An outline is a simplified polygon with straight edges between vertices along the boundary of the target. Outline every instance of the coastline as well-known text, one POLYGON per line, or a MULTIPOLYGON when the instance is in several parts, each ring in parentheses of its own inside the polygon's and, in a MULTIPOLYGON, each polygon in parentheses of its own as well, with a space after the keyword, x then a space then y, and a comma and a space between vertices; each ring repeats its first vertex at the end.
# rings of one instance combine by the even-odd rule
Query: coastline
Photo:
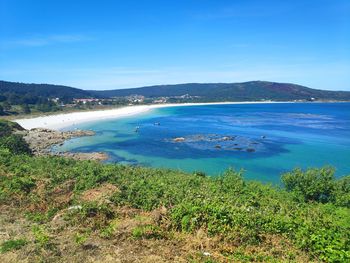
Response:
POLYGON ((68 127, 73 126, 77 124, 96 121, 100 120, 111 119, 116 119, 135 115, 147 112, 153 109, 159 108, 170 107, 193 106, 215 105, 234 104, 259 104, 282 103, 295 103, 288 101, 283 102, 269 101, 248 101, 244 102, 221 102, 199 103, 188 103, 166 104, 139 105, 127 106, 114 109, 103 110, 99 110, 83 112, 63 113, 64 114, 51 115, 29 118, 18 119, 12 120, 20 124, 24 128, 29 130, 35 128, 44 128, 57 130, 68 127))

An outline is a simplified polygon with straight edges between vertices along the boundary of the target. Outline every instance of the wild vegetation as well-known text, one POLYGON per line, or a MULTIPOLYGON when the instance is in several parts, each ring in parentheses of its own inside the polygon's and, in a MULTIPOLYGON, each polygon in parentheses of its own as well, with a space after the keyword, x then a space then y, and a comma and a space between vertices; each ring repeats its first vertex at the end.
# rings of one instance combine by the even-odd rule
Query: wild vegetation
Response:
MULTIPOLYGON (((244 181, 242 172, 230 170, 217 177, 209 177, 200 172, 190 174, 172 170, 105 164, 89 161, 79 161, 56 157, 34 157, 28 152, 24 141, 18 141, 23 145, 14 151, 7 143, 0 143, 0 204, 2 212, 0 218, 2 230, 8 235, 1 235, 1 258, 6 259, 52 262, 63 260, 75 262, 119 260, 123 262, 249 262, 253 261, 264 262, 350 262, 350 176, 335 179, 332 167, 304 170, 296 169, 282 176, 283 188, 252 181, 244 181)), ((7 130, 14 129, 9 122, 0 122, 0 128, 7 126, 7 130)), ((14 134, 3 132, 1 140, 14 134)))

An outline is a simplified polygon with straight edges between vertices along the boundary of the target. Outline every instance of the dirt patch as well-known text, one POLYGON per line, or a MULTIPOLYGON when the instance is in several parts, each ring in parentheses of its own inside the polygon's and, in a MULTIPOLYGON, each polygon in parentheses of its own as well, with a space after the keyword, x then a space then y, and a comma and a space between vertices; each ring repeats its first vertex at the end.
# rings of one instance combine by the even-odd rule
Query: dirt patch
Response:
POLYGON ((91 202, 104 203, 109 202, 109 198, 115 193, 119 191, 119 189, 114 185, 109 183, 105 183, 96 188, 90 189, 82 193, 81 197, 80 195, 80 200, 84 202, 91 202))
POLYGON ((60 206, 64 206, 70 204, 71 200, 72 202, 73 195, 73 191, 75 184, 75 180, 69 180, 58 186, 52 191, 51 196, 55 203, 59 205, 60 206))

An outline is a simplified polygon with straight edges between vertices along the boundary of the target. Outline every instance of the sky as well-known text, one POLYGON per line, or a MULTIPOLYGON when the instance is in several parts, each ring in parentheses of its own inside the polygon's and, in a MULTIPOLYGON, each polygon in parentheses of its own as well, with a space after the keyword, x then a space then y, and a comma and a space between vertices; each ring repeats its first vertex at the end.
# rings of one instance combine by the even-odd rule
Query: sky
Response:
POLYGON ((350 0, 210 0, 72 0, 0 0, 0 80, 21 82, 61 84, 79 88, 100 90, 138 87, 148 85, 196 82, 241 82, 255 80, 261 80, 294 83, 318 89, 341 90, 350 90, 350 0))

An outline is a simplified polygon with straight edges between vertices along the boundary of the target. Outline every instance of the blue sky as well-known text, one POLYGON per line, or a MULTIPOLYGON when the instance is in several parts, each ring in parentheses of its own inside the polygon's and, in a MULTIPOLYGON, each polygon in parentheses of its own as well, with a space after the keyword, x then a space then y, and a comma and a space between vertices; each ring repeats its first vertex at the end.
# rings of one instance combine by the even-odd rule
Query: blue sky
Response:
POLYGON ((237 82, 253 80, 265 80, 296 83, 314 88, 336 90, 350 90, 350 0, 296 0, 292 1, 252 0, 211 1, 201 0, 148 1, 66 0, 0 0, 0 79, 11 81, 62 84, 87 89, 102 89, 125 88, 157 84, 168 84, 192 82, 237 82))

